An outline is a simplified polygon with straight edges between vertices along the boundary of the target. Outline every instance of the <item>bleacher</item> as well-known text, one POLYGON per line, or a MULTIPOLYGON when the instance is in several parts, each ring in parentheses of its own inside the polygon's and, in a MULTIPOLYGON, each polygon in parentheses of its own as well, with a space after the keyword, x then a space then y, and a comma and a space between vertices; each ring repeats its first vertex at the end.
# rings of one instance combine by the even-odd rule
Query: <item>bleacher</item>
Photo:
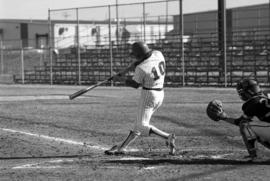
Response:
MULTIPOLYGON (((79 65, 76 53, 62 54, 61 53, 56 57, 54 57, 52 67, 49 62, 45 62, 43 66, 35 66, 34 69, 29 70, 25 70, 24 83, 33 83, 46 84, 50 83, 51 79, 51 73, 52 71, 53 83, 56 84, 78 84, 79 76, 78 72, 79 70, 79 65)), ((111 67, 110 54, 109 49, 90 49, 80 54, 80 62, 81 80, 81 84, 92 84, 103 80, 107 78, 111 75, 111 67)), ((126 67, 130 62, 125 58, 126 56, 124 53, 118 52, 122 50, 119 50, 114 49, 113 56, 114 54, 112 65, 114 67, 114 71, 116 72, 126 67)), ((19 77, 18 76, 15 80, 19 83, 23 81, 19 77)))
MULTIPOLYGON (((201 38, 185 43, 184 50, 185 54, 184 58, 185 62, 184 71, 185 80, 185 85, 192 86, 224 86, 224 62, 219 51, 217 41, 208 39, 201 38)), ((269 56, 270 44, 268 39, 257 39, 259 40, 233 41, 227 44, 227 76, 228 86, 233 86, 236 81, 246 76, 252 76, 259 80, 264 85, 269 86, 269 56)), ((103 48, 91 49, 87 49, 80 54, 81 62, 80 61, 81 80, 81 84, 92 84, 105 79, 111 75, 111 66, 114 72, 118 72, 119 70, 123 69, 130 63, 131 59, 127 58, 130 47, 114 47, 112 54, 113 61, 111 63, 110 54, 110 49, 103 48)), ((76 52, 61 54, 54 58, 52 69, 49 62, 45 62, 43 66, 36 66, 31 70, 25 70, 25 83, 32 83, 49 84, 51 79, 51 72, 52 70, 53 84, 78 84, 79 77, 78 70, 79 70, 76 52)), ((181 55, 181 48, 179 43, 171 42, 164 43, 150 44, 150 48, 156 49, 162 51, 166 59, 166 86, 181 86, 183 81, 181 55)), ((18 83, 22 80, 16 79, 18 83)))

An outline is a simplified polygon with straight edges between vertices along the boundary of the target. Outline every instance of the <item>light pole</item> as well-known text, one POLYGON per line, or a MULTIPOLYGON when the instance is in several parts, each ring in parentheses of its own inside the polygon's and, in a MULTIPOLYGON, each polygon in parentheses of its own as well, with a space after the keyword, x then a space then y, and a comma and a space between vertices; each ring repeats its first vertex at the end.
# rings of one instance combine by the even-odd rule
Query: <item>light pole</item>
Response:
MULTIPOLYGON (((166 18, 165 16, 166 21, 166 34, 168 31, 168 0, 166 0, 166 13, 165 11, 166 15, 165 14, 166 18)), ((181 1, 180 3, 182 3, 181 1)))

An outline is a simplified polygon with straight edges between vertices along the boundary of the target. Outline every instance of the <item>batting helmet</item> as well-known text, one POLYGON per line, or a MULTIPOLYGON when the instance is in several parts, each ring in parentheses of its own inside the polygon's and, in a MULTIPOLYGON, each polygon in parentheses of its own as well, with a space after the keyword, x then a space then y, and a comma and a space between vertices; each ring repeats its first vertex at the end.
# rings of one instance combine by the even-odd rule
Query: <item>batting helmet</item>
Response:
POLYGON ((248 78, 246 79, 241 80, 237 83, 237 87, 236 87, 238 94, 242 100, 246 101, 252 97, 261 93, 261 90, 256 80, 248 78))
POLYGON ((147 45, 146 43, 142 42, 138 41, 140 42, 136 42, 132 44, 131 53, 131 55, 135 56, 138 59, 142 59, 151 51, 147 45))

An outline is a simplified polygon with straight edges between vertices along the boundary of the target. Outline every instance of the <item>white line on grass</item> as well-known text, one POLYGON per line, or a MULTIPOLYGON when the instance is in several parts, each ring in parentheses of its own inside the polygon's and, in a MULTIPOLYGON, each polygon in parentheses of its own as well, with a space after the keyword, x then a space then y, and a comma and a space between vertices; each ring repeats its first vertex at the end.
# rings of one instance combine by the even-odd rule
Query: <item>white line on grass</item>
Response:
POLYGON ((64 95, 39 95, 35 96, 0 96, 0 101, 23 101, 36 100, 40 100, 57 99, 67 99, 67 100, 69 99, 68 96, 64 95))
POLYGON ((83 142, 75 141, 73 140, 60 138, 48 136, 46 135, 37 134, 23 131, 11 129, 4 128, 0 128, 3 131, 12 133, 16 133, 25 135, 39 138, 47 140, 61 142, 74 145, 78 145, 87 147, 92 149, 99 150, 106 150, 107 148, 100 145, 90 145, 83 142))
MULTIPOLYGON (((12 129, 2 128, 0 128, 0 130, 7 132, 14 133, 22 134, 25 135, 39 138, 52 141, 62 142, 68 144, 84 146, 93 149, 102 151, 108 149, 108 147, 107 146, 95 145, 91 145, 95 143, 88 143, 61 138, 53 137, 45 135, 38 134, 29 132, 12 129)), ((189 148, 178 150, 179 152, 206 151, 235 151, 240 152, 245 151, 247 150, 239 149, 224 149, 201 147, 189 147, 189 148)), ((130 148, 126 150, 130 152, 134 152, 143 151, 142 149, 132 148, 130 148)), ((157 150, 152 150, 155 151, 166 151, 169 149, 159 149, 157 150)))
MULTIPOLYGON (((63 142, 63 143, 82 146, 101 151, 104 150, 109 149, 105 147, 100 145, 89 145, 82 142, 72 140, 48 136, 46 135, 37 134, 13 129, 4 128, 0 128, 0 130, 11 133, 15 133, 34 137, 51 141, 63 142)), ((49 165, 49 166, 45 164, 53 164, 60 163, 66 161, 67 161, 71 162, 75 160, 54 160, 50 161, 39 163, 26 164, 18 166, 13 167, 12 169, 49 169, 62 168, 61 166, 49 165)), ((177 150, 181 152, 198 151, 246 151, 244 150, 236 149, 231 149, 223 150, 225 149, 220 150, 212 148, 213 149, 205 148, 206 149, 200 147, 196 148, 191 148, 179 150, 177 150)), ((120 160, 151 160, 151 158, 139 157, 124 157, 119 159, 120 160)), ((221 154, 209 156, 214 159, 222 158, 231 154, 233 153, 228 153, 230 154, 221 154)), ((131 152, 142 151, 141 149, 136 149, 132 148, 127 150, 131 152)), ((198 155, 193 158, 199 158, 205 156, 203 155, 198 155)), ((160 149, 157 151, 165 151, 165 149, 160 149)), ((181 155, 177 156, 181 158, 181 155)), ((151 169, 156 168, 154 167, 152 168, 148 168, 151 169)))
POLYGON ((67 159, 63 160, 61 159, 57 159, 59 160, 55 160, 40 162, 38 163, 26 164, 13 167, 11 168, 14 169, 49 169, 62 168, 61 166, 57 165, 51 165, 54 164, 59 164, 68 162, 72 162, 75 160, 71 159, 67 159))
MULTIPOLYGON (((31 163, 20 165, 11 168, 14 169, 53 169, 62 168, 64 167, 59 165, 61 164, 64 163, 72 163, 76 160, 72 159, 56 159, 58 160, 45 161, 43 162, 31 163), (56 164, 60 164, 58 165, 56 164)), ((206 158, 217 159, 221 159, 227 157, 225 156, 233 155, 232 153, 230 154, 220 154, 209 156, 211 157, 204 155, 198 155, 191 157, 188 158, 193 159, 201 159, 206 158)), ((118 161, 128 161, 132 160, 133 161, 152 160, 151 158, 139 157, 122 157, 124 158, 114 159, 114 161, 120 160, 118 161)), ((164 165, 159 165, 155 166, 147 166, 142 169, 146 170, 151 170, 158 169, 164 167, 164 165)), ((115 169, 119 168, 119 166, 110 166, 110 168, 114 168, 115 169)), ((177 159, 182 158, 183 158, 181 155, 177 157, 177 159)), ((107 168, 109 168, 108 166, 107 168)))

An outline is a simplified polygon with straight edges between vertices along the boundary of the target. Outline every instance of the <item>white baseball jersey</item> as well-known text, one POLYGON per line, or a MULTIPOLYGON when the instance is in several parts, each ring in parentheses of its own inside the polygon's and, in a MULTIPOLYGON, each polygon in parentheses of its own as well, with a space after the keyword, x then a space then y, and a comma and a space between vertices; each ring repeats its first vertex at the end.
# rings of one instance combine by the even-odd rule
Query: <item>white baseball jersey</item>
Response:
POLYGON ((160 51, 155 51, 157 50, 153 51, 151 56, 136 67, 135 72, 133 79, 143 87, 150 88, 163 88, 164 81, 165 75, 165 61, 164 57, 160 51))
POLYGON ((155 126, 150 125, 150 120, 152 115, 161 105, 163 101, 164 97, 164 93, 163 89, 165 74, 165 61, 164 57, 160 51, 154 50, 151 56, 145 60, 136 67, 134 77, 133 75, 133 80, 140 84, 143 88, 141 91, 141 96, 139 102, 137 115, 137 119, 134 130, 142 132, 142 134, 148 134, 150 129, 155 126))

